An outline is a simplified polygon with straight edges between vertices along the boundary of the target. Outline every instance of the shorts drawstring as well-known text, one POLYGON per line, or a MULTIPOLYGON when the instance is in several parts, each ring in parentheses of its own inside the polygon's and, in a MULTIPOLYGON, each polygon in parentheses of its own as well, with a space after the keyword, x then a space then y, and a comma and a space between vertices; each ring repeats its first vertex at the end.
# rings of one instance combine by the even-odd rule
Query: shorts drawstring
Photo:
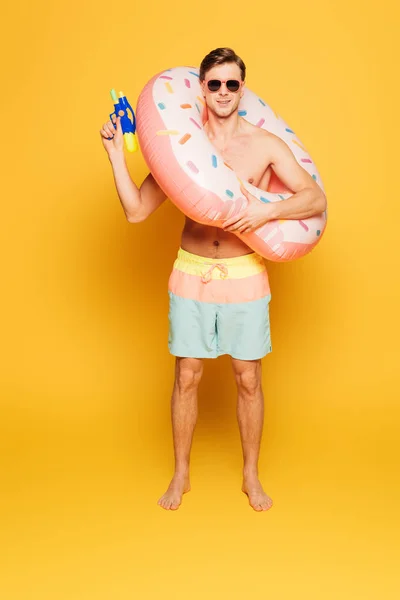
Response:
POLYGON ((216 263, 212 265, 211 266, 210 268, 206 273, 202 274, 202 275, 201 279, 203 283, 208 283, 212 278, 212 273, 215 268, 218 268, 220 271, 220 277, 221 279, 225 279, 228 275, 228 267, 223 263, 216 263))

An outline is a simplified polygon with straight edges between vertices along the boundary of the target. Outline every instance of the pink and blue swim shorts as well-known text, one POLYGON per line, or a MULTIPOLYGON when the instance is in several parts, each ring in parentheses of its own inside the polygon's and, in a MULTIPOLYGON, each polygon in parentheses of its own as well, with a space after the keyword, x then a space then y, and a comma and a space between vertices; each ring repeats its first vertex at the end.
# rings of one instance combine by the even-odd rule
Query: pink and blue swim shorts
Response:
POLYGON ((226 354, 241 360, 257 360, 272 352, 270 329, 269 308, 271 297, 268 274, 263 258, 255 253, 233 258, 211 259, 192 254, 180 248, 169 281, 168 291, 170 300, 169 309, 169 349, 171 354, 178 357, 213 358, 226 354))

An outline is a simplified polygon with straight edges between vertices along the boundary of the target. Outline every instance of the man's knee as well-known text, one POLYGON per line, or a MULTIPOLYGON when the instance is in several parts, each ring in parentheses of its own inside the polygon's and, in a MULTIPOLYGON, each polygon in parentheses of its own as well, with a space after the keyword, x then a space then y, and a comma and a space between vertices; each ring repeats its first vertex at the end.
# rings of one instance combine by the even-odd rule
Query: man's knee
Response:
POLYGON ((183 358, 177 358, 176 363, 175 382, 181 392, 190 391, 198 388, 203 372, 203 365, 201 359, 183 358))
POLYGON ((249 363, 238 368, 234 368, 236 382, 239 392, 243 393, 247 395, 252 396, 256 394, 261 388, 261 363, 262 362, 258 361, 253 363, 249 363))

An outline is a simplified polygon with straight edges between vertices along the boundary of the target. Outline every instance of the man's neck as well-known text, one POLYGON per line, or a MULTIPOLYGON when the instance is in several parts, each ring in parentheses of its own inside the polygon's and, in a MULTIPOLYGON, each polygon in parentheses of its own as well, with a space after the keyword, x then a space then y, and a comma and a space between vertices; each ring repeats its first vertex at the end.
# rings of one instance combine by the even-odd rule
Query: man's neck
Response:
POLYGON ((218 142, 221 146, 226 146, 232 138, 240 132, 241 128, 241 117, 239 117, 238 111, 235 112, 227 118, 220 118, 209 110, 208 113, 208 119, 204 126, 204 128, 210 141, 218 142))

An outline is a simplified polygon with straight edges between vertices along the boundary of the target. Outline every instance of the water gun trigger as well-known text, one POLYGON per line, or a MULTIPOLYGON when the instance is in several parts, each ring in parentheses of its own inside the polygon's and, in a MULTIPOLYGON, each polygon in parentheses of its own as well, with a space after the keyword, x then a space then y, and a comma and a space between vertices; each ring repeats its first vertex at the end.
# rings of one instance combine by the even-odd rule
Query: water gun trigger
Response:
POLYGON ((113 117, 114 115, 116 119, 117 118, 116 115, 115 111, 112 113, 110 113, 110 119, 112 122, 115 129, 116 129, 116 125, 113 121, 113 117))

